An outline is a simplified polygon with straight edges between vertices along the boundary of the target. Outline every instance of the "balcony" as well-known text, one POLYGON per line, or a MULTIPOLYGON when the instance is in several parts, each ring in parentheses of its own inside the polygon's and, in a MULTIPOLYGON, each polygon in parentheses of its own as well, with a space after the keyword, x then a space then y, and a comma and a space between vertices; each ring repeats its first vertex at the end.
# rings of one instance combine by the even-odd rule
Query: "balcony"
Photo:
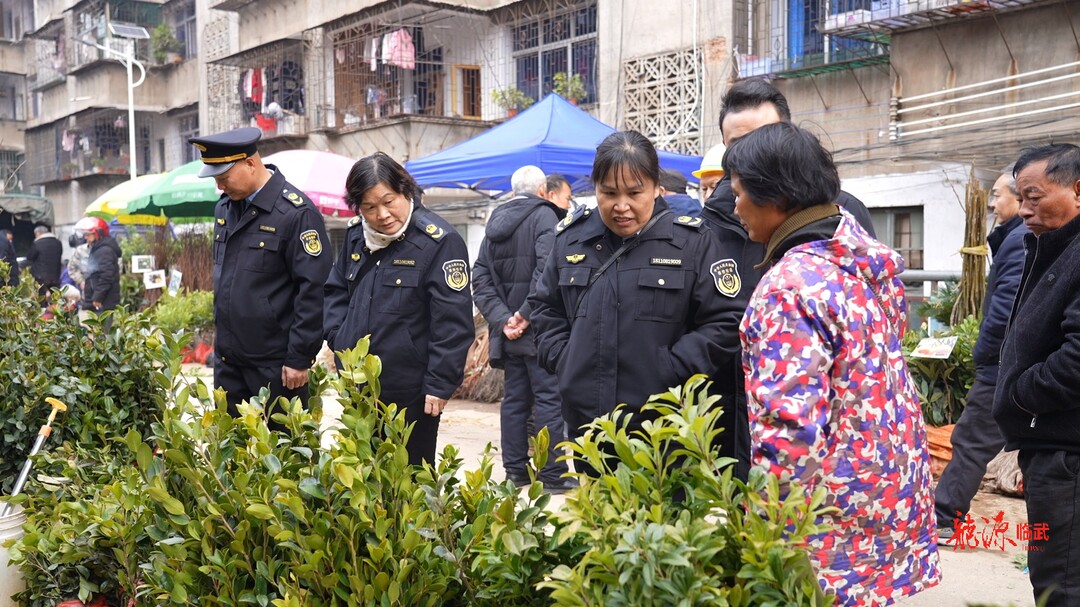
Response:
POLYGON ((236 12, 257 0, 211 0, 210 5, 211 9, 236 12))
POLYGON ((827 16, 816 27, 823 34, 881 41, 887 38, 890 32, 931 26, 947 20, 976 16, 1038 4, 1046 4, 1050 0, 877 0, 867 3, 860 3, 863 7, 834 13, 836 0, 822 0, 820 13, 827 16))

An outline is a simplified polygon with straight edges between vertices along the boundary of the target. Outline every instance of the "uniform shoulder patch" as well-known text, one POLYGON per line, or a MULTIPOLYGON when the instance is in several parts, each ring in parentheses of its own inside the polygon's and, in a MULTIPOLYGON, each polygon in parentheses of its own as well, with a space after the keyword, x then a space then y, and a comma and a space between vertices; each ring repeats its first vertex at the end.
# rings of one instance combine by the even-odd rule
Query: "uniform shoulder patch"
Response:
POLYGON ((283 196, 296 207, 303 206, 304 200, 298 193, 285 189, 283 192, 283 196))
POLYGON ((318 256, 322 253, 323 247, 318 232, 315 230, 308 230, 300 233, 300 239, 303 245, 304 251, 311 256, 318 256))
POLYGON ((590 208, 582 206, 577 208, 574 212, 566 215, 561 221, 556 224, 556 233, 560 233, 584 217, 590 216, 592 212, 590 208))
POLYGON ((423 232, 434 240, 439 240, 447 233, 444 229, 436 224, 421 220, 417 226, 421 227, 423 232))
POLYGON ((676 218, 675 223, 679 225, 696 228, 702 225, 703 221, 700 217, 692 217, 685 215, 676 218))
POLYGON ((347 224, 347 228, 351 228, 356 226, 360 224, 362 220, 361 216, 355 216, 349 220, 347 224))
POLYGON ((718 291, 723 295, 729 297, 736 297, 739 293, 741 289, 741 279, 738 272, 737 262, 731 258, 717 261, 710 266, 710 272, 713 278, 718 291))
POLYGON ((468 266, 464 260, 458 259, 446 261, 443 265, 444 275, 447 286, 456 291, 462 291, 469 283, 468 266))

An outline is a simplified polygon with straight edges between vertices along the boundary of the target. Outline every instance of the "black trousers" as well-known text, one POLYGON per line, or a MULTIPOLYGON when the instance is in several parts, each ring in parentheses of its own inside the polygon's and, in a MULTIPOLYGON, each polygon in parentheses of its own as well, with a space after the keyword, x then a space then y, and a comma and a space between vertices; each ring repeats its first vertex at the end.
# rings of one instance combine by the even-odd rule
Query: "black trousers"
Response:
POLYGON ((1020 449, 1018 460, 1024 479, 1024 490, 1029 526, 1034 531, 1043 525, 1043 532, 1030 540, 1028 554, 1029 574, 1036 602, 1047 589, 1055 589, 1045 607, 1075 607, 1080 604, 1080 453, 1061 451, 1020 449))
POLYGON ((546 484, 558 483, 569 468, 566 462, 557 460, 562 451, 555 446, 565 440, 565 423, 562 416, 562 404, 556 376, 542 368, 535 357, 506 356, 504 360, 504 372, 505 395, 500 407, 501 444, 503 466, 510 480, 521 481, 529 480, 525 469, 529 459, 528 453, 530 432, 528 425, 530 415, 534 416, 534 433, 547 427, 550 441, 546 466, 540 471, 540 479, 546 484))
POLYGON ((404 394, 384 393, 379 397, 384 403, 397 403, 399 411, 404 409, 407 424, 414 424, 406 447, 408 452, 410 464, 420 466, 426 461, 434 466, 437 446, 438 430, 442 415, 434 417, 424 412, 425 404, 425 397, 423 393, 404 394))
POLYGON ((968 393, 965 407, 953 430, 951 438, 952 448, 952 458, 943 472, 935 490, 935 509, 938 527, 953 528, 958 511, 964 517, 969 511, 971 501, 977 492, 989 462, 1001 451, 1005 442, 998 426, 992 415, 992 409, 999 367, 995 365, 976 368, 976 377, 968 393))
MULTIPOLYGON (((234 417, 240 416, 236 405, 255 396, 264 388, 270 388, 270 397, 268 404, 271 414, 281 409, 277 405, 277 397, 282 396, 289 400, 298 396, 303 406, 307 406, 309 391, 308 385, 292 390, 285 389, 281 381, 282 366, 258 367, 234 365, 225 363, 215 355, 214 376, 214 388, 223 388, 227 394, 228 411, 234 417)), ((284 426, 269 419, 270 415, 267 415, 268 425, 272 430, 284 430, 284 426)))

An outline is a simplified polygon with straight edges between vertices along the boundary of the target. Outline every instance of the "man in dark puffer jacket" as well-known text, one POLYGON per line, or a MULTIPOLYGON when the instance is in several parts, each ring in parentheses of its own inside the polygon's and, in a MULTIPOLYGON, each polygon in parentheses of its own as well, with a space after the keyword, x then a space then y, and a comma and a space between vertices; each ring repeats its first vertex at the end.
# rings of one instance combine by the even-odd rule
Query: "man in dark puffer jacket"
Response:
POLYGON ((489 355, 492 366, 505 368, 505 395, 500 408, 503 463, 508 478, 520 486, 530 482, 526 469, 528 458, 528 419, 533 413, 536 430, 547 427, 550 439, 548 460, 540 475, 546 490, 559 493, 573 486, 572 480, 560 478, 568 471, 567 463, 558 461, 554 446, 564 439, 565 427, 556 377, 538 365, 534 331, 529 325, 530 313, 527 298, 552 248, 555 225, 567 211, 544 199, 546 177, 540 169, 532 165, 519 168, 510 179, 515 196, 492 212, 473 272, 474 301, 488 323, 490 332, 489 355))

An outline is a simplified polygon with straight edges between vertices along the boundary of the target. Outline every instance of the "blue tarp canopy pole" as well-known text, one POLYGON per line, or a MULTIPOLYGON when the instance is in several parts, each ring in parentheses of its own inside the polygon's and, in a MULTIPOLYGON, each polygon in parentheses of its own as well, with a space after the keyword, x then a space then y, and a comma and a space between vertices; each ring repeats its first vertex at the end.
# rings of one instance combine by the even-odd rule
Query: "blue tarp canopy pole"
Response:
MULTIPOLYGON (((512 119, 466 141, 428 156, 407 162, 406 168, 422 187, 443 187, 502 192, 509 191, 511 174, 524 165, 538 166, 546 174, 560 174, 566 177, 575 191, 591 188, 589 180, 597 145, 616 130, 553 93, 512 119)), ((698 181, 690 173, 700 167, 701 157, 659 151, 661 168, 678 170, 693 182, 698 181)))

